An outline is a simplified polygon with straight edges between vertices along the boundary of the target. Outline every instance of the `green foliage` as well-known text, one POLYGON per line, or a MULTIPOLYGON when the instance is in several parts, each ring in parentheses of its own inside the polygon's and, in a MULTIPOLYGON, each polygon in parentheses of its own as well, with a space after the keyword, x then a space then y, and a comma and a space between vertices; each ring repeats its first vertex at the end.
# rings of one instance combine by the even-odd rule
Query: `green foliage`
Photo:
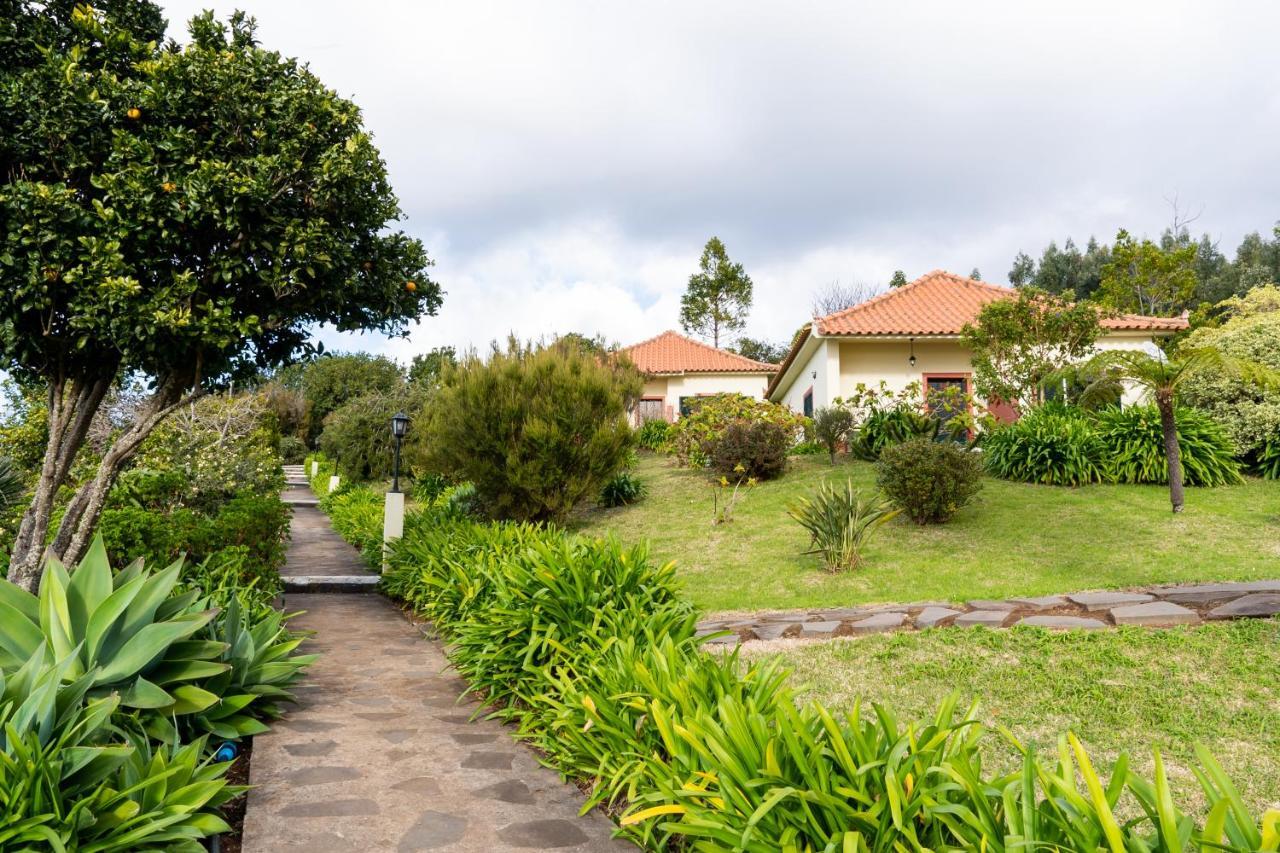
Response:
POLYGON ((407 377, 410 384, 427 390, 434 389, 438 384, 446 369, 456 366, 457 362, 456 352, 453 347, 439 347, 414 356, 407 372, 407 377))
POLYGON ((1103 266, 1098 295, 1103 304, 1118 311, 1153 316, 1166 316, 1176 313, 1189 306, 1198 284, 1196 265, 1197 248, 1194 243, 1161 245, 1148 239, 1137 240, 1121 228, 1112 247, 1109 261, 1103 266))
POLYGON ((842 490, 829 483, 822 484, 813 497, 801 497, 788 513, 810 533, 812 549, 806 552, 820 555, 828 571, 852 570, 860 566, 862 548, 877 528, 902 512, 879 498, 864 499, 862 493, 855 489, 851 481, 847 481, 842 490))
POLYGON ((1102 269, 1110 261, 1110 248, 1090 237, 1083 253, 1069 237, 1061 249, 1052 240, 1044 251, 1038 263, 1022 252, 1018 254, 1008 275, 1009 281, 1016 287, 1030 287, 1079 301, 1093 298, 1102 280, 1102 269))
POLYGON ((962 343, 972 351, 975 387, 984 398, 1025 406, 1042 401, 1044 383, 1051 374, 1087 356, 1101 333, 1097 309, 1087 304, 1074 302, 1048 292, 1027 287, 1019 289, 1015 299, 998 299, 983 305, 974 324, 967 324, 962 331, 962 343))
POLYGON ((1280 432, 1266 440, 1258 454, 1256 467, 1259 474, 1267 479, 1280 479, 1280 432))
POLYGON ((734 346, 728 349, 746 358, 759 362, 776 365, 785 359, 790 349, 789 345, 771 343, 767 341, 745 337, 739 337, 734 346))
MULTIPOLYGON (((398 390, 404 381, 400 367, 390 359, 365 353, 333 355, 315 359, 307 364, 301 373, 300 384, 306 407, 304 430, 307 440, 314 445, 324 428, 327 417, 349 401, 362 396, 378 394, 388 395, 398 390)), ((388 422, 393 410, 386 415, 388 422)))
POLYGON ((320 499, 320 506, 329 516, 332 526, 337 533, 360 550, 363 559, 370 568, 380 569, 382 561, 382 527, 385 510, 385 497, 367 488, 348 486, 320 499))
POLYGON ((825 446, 833 465, 841 444, 846 440, 854 425, 854 415, 849 409, 837 406, 819 408, 814 412, 812 433, 817 442, 825 446))
POLYGON ((982 447, 986 470, 995 476, 1020 482, 1065 486, 1080 486, 1107 480, 1106 448, 1092 420, 1081 410, 1055 403, 1049 403, 1028 410, 1018 421, 995 428, 984 437, 982 447))
POLYGON ((716 237, 712 237, 705 246, 699 262, 699 272, 690 277, 686 291, 682 297, 680 317, 682 328, 687 332, 712 339, 713 345, 719 347, 721 334, 739 330, 743 327, 752 303, 753 283, 741 264, 730 261, 723 243, 716 237))
POLYGON ((712 463, 722 439, 731 426, 735 426, 732 446, 720 452, 721 464, 715 467, 726 476, 731 475, 738 464, 749 470, 754 467, 767 468, 772 476, 781 470, 773 453, 781 445, 781 464, 785 466, 785 452, 802 433, 807 421, 784 406, 738 394, 722 394, 697 400, 689 414, 684 416, 670 428, 668 443, 680 464, 691 467, 706 467, 712 463), (758 452, 762 461, 757 467, 751 462, 758 452), (750 429, 757 425, 763 425, 759 430, 750 429))
MULTIPOLYGON (((391 392, 373 392, 350 399, 326 417, 318 442, 319 449, 334 462, 344 477, 357 482, 388 478, 393 473, 394 441, 390 426, 391 416, 399 411, 416 412, 421 406, 423 395, 401 388, 391 392)), ((402 474, 409 474, 402 463, 402 474)))
POLYGON ((119 727, 119 694, 87 698, 88 674, 69 680, 74 663, 71 658, 55 661, 47 646, 40 644, 20 668, 0 672, 0 810, 6 818, 0 828, 0 848, 8 850, 73 850, 122 851, 152 849, 200 851, 199 840, 231 830, 215 810, 243 790, 227 785, 223 777, 229 764, 204 761, 205 742, 200 738, 185 745, 149 742, 136 731, 119 727))
POLYGON ((178 472, 183 478, 183 489, 176 496, 177 503, 210 511, 233 497, 246 494, 265 495, 278 493, 284 485, 278 448, 279 437, 263 394, 212 394, 177 410, 158 426, 143 443, 132 465, 158 472, 178 472))
MULTIPOLYGON (((1168 477, 1161 417, 1154 405, 1106 409, 1096 414, 1099 435, 1104 444, 1110 477, 1117 482, 1132 483, 1167 484, 1168 477)), ((1210 417, 1197 410, 1179 407, 1175 412, 1177 433, 1184 484, 1192 486, 1216 486, 1243 482, 1232 444, 1223 431, 1210 417)))
POLYGON ((172 561, 183 555, 196 562, 230 547, 240 546, 245 548, 258 571, 274 571, 283 565, 285 548, 284 538, 289 526, 290 510, 276 495, 258 496, 247 494, 228 501, 215 514, 207 515, 196 510, 179 507, 167 513, 135 505, 104 510, 99 529, 111 560, 118 564, 141 558, 151 563, 172 561))
POLYGON ((643 482, 636 476, 628 471, 621 471, 603 486, 598 502, 601 506, 611 508, 629 505, 637 502, 644 498, 647 490, 643 482))
POLYGON ((854 428, 847 436, 848 452, 856 458, 868 461, 876 461, 887 447, 917 438, 934 438, 939 434, 942 425, 940 420, 924 410, 918 383, 914 383, 899 393, 892 393, 882 381, 880 387, 872 389, 860 383, 849 398, 836 398, 833 406, 849 410, 853 414, 854 428))
POLYGON ((298 464, 304 459, 307 449, 305 442, 301 439, 291 435, 281 436, 278 445, 278 451, 283 464, 298 464))
POLYGON ((433 503, 450 489, 454 484, 444 475, 429 473, 415 478, 412 490, 413 499, 418 502, 426 504, 433 503))
MULTIPOLYGON (((1181 403, 1204 411, 1223 426, 1242 458, 1251 458, 1259 452, 1268 438, 1280 432, 1280 389, 1260 386, 1228 371, 1206 371, 1187 378, 1181 385, 1181 403)), ((1197 329, 1188 336, 1184 344, 1189 348, 1213 347, 1230 356, 1251 361, 1280 372, 1280 312, 1261 311, 1228 320, 1222 327, 1197 329)))
POLYGON ((645 421, 636 432, 637 446, 657 452, 662 450, 666 447, 672 427, 668 421, 657 419, 645 421))
POLYGON ((696 614, 678 598, 672 566, 652 567, 642 550, 518 524, 486 525, 418 512, 393 550, 383 589, 413 605, 447 639, 451 662, 498 716, 512 722, 548 763, 590 791, 590 802, 619 808, 622 832, 647 849, 700 849, 893 851, 902 848, 1011 850, 1025 841, 1036 849, 1177 851, 1205 842, 1235 851, 1276 848, 1280 812, 1254 818, 1210 755, 1200 752, 1200 771, 1210 812, 1202 824, 1176 807, 1158 758, 1154 781, 1139 776, 1122 753, 1105 782, 1073 735, 1062 738, 1055 762, 1025 750, 1022 770, 997 776, 981 764, 985 741, 994 737, 972 715, 957 712, 953 698, 943 702, 934 718, 904 725, 884 706, 838 718, 818 703, 798 705, 777 664, 702 653, 695 632, 696 614), (1122 824, 1115 814, 1120 796, 1134 797, 1138 811, 1122 824))
POLYGON ((877 485, 887 498, 918 524, 945 522, 972 500, 981 489, 982 464, 979 455, 949 442, 941 442, 928 439, 914 439, 909 441, 889 446, 882 452, 877 468, 877 485))
POLYGON ((889 288, 896 288, 904 286, 909 283, 905 273, 901 270, 895 270, 890 279, 889 284, 889 288))
POLYGON ((414 467, 472 483, 482 507, 494 517, 536 521, 561 520, 578 504, 598 497, 601 487, 624 466, 634 447, 634 435, 625 418, 630 404, 639 396, 642 381, 633 368, 612 359, 602 359, 574 345, 522 346, 512 339, 505 351, 494 350, 486 362, 473 355, 447 372, 405 450, 414 467))
POLYGON ((786 468, 788 451, 795 440, 795 432, 787 426, 764 420, 751 422, 736 421, 725 424, 715 437, 704 445, 709 468, 722 477, 726 477, 736 482, 744 479, 765 480, 779 476, 786 468))

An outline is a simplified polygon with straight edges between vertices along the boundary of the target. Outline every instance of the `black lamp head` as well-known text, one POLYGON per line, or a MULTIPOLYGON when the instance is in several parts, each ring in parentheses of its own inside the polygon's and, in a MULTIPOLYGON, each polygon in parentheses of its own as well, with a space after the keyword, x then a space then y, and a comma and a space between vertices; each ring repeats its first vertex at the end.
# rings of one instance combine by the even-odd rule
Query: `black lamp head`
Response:
POLYGON ((401 410, 391 417, 391 426, 393 438, 403 438, 407 433, 410 422, 410 418, 401 410))

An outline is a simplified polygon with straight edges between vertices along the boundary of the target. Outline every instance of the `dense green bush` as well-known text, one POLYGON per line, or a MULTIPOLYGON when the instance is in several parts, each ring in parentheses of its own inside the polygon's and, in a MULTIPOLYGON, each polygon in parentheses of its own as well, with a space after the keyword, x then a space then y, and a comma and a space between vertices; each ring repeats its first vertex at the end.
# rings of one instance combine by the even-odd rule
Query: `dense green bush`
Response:
POLYGON ((298 383, 305 402, 302 430, 306 440, 314 446, 323 428, 327 416, 353 398, 378 392, 391 393, 404 384, 404 373, 395 362, 387 358, 366 353, 325 355, 302 366, 298 383))
POLYGON ((1175 807, 1158 754, 1154 782, 1139 776, 1122 755, 1107 782, 1101 779, 1077 739, 1063 736, 1055 761, 1045 761, 1009 740, 1024 756, 1021 770, 996 776, 981 763, 989 731, 948 699, 933 719, 906 726, 882 707, 837 718, 817 703, 799 705, 776 664, 702 653, 695 628, 697 615, 677 594, 672 566, 654 567, 642 551, 526 525, 488 525, 416 512, 393 550, 383 588, 427 617, 448 641, 451 662, 502 718, 512 721, 549 763, 590 791, 591 802, 613 805, 624 833, 649 849, 839 850, 863 853, 900 850, 988 849, 1183 851, 1189 844, 1238 851, 1274 848, 1278 813, 1253 818, 1210 755, 1199 752, 1209 817, 1202 823, 1175 807), (1132 817, 1121 824, 1113 811, 1122 794, 1137 804, 1132 817))
POLYGON ((882 382, 878 388, 871 388, 861 385, 847 398, 836 398, 833 408, 849 411, 853 427, 845 432, 849 454, 866 461, 876 461, 886 447, 917 438, 935 438, 942 429, 942 421, 926 411, 921 395, 919 383, 913 383, 901 392, 894 393, 882 382))
POLYGON ((810 533, 811 550, 806 552, 820 555, 826 568, 830 571, 852 570, 860 565, 862 548, 878 527, 890 520, 900 512, 878 498, 864 499, 863 495, 853 487, 852 481, 846 481, 844 488, 839 489, 828 483, 822 484, 812 498, 801 497, 788 513, 810 533))
POLYGON ((1263 445, 1257 457, 1257 472, 1266 479, 1280 479, 1280 433, 1269 438, 1263 445))
POLYGON ((668 440, 672 425, 665 420, 656 419, 646 421, 637 431, 637 442, 638 446, 654 451, 660 451, 664 449, 668 440))
POLYGON ((136 506, 127 506, 105 510, 98 525, 112 563, 125 564, 140 557, 149 563, 167 563, 184 554, 195 563, 234 545, 246 548, 257 573, 274 572, 284 563, 285 540, 290 518, 289 508, 276 496, 246 494, 227 501, 212 515, 181 507, 168 512, 136 506))
POLYGON ((382 526, 385 513, 385 495, 364 487, 346 487, 319 500, 321 507, 328 515, 335 531, 358 548, 366 564, 371 568, 380 570, 382 561, 382 526))
MULTIPOLYGON (((1101 410, 1096 415, 1099 436, 1104 444, 1110 478, 1121 483, 1168 484, 1168 471, 1160 416, 1154 404, 1101 410)), ((1243 482, 1233 447, 1222 428, 1206 414, 1194 409, 1179 407, 1175 412, 1176 425, 1184 483, 1191 486, 1215 486, 1243 482)))
POLYGON ((732 426, 734 434, 730 447, 719 451, 720 461, 713 466, 723 475, 731 475, 739 463, 749 470, 754 467, 771 470, 769 474, 758 473, 751 476, 774 476, 783 469, 776 467, 776 448, 781 444, 782 464, 785 468, 786 452, 802 436, 808 420, 785 407, 771 402, 756 400, 741 394, 723 394, 697 400, 689 413, 681 418, 670 430, 669 444, 680 465, 691 467, 709 467, 724 436, 732 426), (746 464, 757 456, 763 460, 759 463, 746 464))
MULTIPOLYGON (((1242 458, 1252 461, 1262 449, 1268 438, 1280 433, 1280 388, 1265 388, 1225 372, 1215 373, 1205 371, 1185 379, 1180 389, 1180 403, 1206 412, 1221 425, 1242 458)), ((1188 336, 1185 346, 1189 348, 1211 346, 1230 356, 1249 360, 1280 371, 1280 311, 1231 319, 1221 327, 1199 329, 1188 336)))
MULTIPOLYGON (((400 388, 392 392, 374 392, 353 398, 328 415, 318 439, 318 447, 344 477, 359 482, 388 478, 393 474, 394 440, 390 428, 391 416, 400 411, 417 413, 423 404, 424 394, 420 389, 400 388)), ((402 463, 401 474, 408 477, 412 472, 402 463)))
POLYGON ((639 501, 646 495, 646 488, 643 482, 635 475, 628 471, 622 471, 604 485, 598 502, 601 506, 611 508, 629 505, 639 501))
POLYGON ((633 367, 569 343, 526 347, 512 341, 505 351, 493 351, 486 362, 473 355, 443 373, 440 385, 406 448, 415 470, 430 471, 473 483, 480 504, 492 517, 539 521, 563 520, 579 503, 597 498, 603 485, 627 463, 636 439, 625 417, 630 403, 639 396, 642 381, 633 367))
POLYGON ((815 440, 826 448, 833 463, 840 448, 854 427, 854 413, 846 408, 838 406, 817 408, 813 416, 812 435, 815 440))
POLYGON ((284 464, 296 464, 302 462, 308 450, 304 441, 292 435, 285 435, 280 438, 278 445, 278 451, 284 464))
POLYGON ((882 451, 877 468, 877 485, 892 503, 899 507, 917 524, 945 522, 974 498, 982 486, 982 462, 977 454, 951 443, 922 438, 888 446, 882 451))
POLYGON ((709 469, 733 482, 746 479, 768 480, 781 475, 786 468, 788 452, 795 439, 794 431, 786 425, 762 420, 753 422, 736 421, 725 424, 714 437, 705 442, 704 447, 709 469))
POLYGON ((1079 486, 1108 480, 1107 449, 1088 414, 1076 408, 1050 402, 1032 409, 1015 422, 996 427, 985 435, 981 444, 986 468, 993 476, 1021 482, 1066 486, 1079 486))

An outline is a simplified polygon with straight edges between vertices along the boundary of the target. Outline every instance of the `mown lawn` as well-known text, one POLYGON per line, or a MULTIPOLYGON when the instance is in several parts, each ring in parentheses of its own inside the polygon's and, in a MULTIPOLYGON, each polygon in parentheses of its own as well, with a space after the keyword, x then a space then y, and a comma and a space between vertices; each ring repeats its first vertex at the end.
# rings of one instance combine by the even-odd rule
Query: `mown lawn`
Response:
POLYGON ((988 478, 976 501, 946 525, 919 527, 900 516, 880 530, 865 553, 865 565, 854 573, 826 574, 815 557, 800 554, 808 546, 805 533, 785 512, 788 505, 826 479, 850 477, 859 487, 874 488, 874 466, 845 460, 832 467, 825 457, 795 457, 785 477, 758 485, 743 497, 730 524, 712 526, 712 492, 706 472, 674 468, 667 457, 644 454, 636 470, 650 492, 641 503, 620 509, 587 511, 574 519, 575 528, 597 535, 613 533, 628 542, 648 540, 654 558, 676 561, 690 598, 709 611, 745 611, 890 602, 1029 596, 1156 583, 1262 579, 1280 576, 1280 481, 1251 480, 1243 486, 1188 490, 1186 510, 1176 517, 1170 511, 1164 486, 1094 486, 1078 489, 1026 485, 988 478))
MULTIPOLYGON (((1245 620, 1168 630, 1132 628, 1093 632, 1053 632, 1023 628, 1000 631, 952 628, 813 643, 746 644, 744 654, 779 654, 805 699, 817 698, 830 708, 848 711, 857 699, 885 704, 904 720, 930 716, 940 700, 955 690, 967 702, 979 700, 982 720, 1009 728, 1018 738, 1040 750, 1054 750, 1058 733, 1074 730, 1108 767, 1123 749, 1143 772, 1151 774, 1151 747, 1158 747, 1176 767, 1171 771, 1180 802, 1198 807, 1204 803, 1189 768, 1196 741, 1213 751, 1255 809, 1280 805, 1280 621, 1245 620)), ((991 758, 1004 770, 1012 769, 1013 755, 993 739, 991 758)))

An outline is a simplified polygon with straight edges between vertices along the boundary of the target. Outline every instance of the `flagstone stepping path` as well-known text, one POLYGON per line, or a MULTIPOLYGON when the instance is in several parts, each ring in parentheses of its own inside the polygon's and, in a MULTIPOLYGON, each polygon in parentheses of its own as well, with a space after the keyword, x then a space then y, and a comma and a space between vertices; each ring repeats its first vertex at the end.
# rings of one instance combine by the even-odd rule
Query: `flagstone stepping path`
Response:
MULTIPOLYGON (((458 701, 467 685, 449 670, 440 643, 428 638, 391 602, 375 592, 285 593, 285 609, 307 611, 290 624, 315 633, 302 650, 322 654, 297 692, 300 702, 265 734, 255 737, 242 849, 247 853, 371 851, 497 851, 520 850, 608 851, 636 849, 612 836, 614 824, 598 811, 579 818, 584 799, 579 791, 539 764, 533 752, 512 740, 510 729, 495 721, 471 720, 480 707, 469 699, 458 701)), ((317 566, 364 570, 356 551, 300 506, 296 508, 286 573, 317 574, 317 566)))
POLYGON ((700 635, 727 633, 708 642, 728 644, 785 638, 828 638, 900 630, 920 630, 948 626, 1002 628, 1023 625, 1059 629, 1097 630, 1123 625, 1158 627, 1194 624, 1216 620, 1280 616, 1280 580, 1149 587, 1126 591, 1105 591, 1002 600, 973 600, 963 603, 941 601, 802 611, 769 612, 740 616, 713 616, 698 624, 700 635))

